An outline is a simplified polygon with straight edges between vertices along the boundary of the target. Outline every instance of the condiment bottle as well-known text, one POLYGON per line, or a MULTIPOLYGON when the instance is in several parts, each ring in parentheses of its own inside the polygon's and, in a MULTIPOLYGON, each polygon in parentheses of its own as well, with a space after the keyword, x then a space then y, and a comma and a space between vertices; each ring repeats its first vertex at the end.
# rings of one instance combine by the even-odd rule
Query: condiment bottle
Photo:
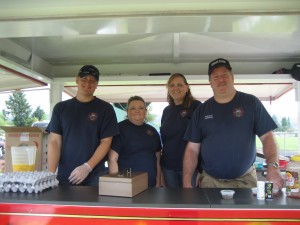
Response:
POLYGON ((291 161, 287 164, 286 171, 286 192, 287 196, 294 197, 300 197, 299 181, 300 173, 300 155, 293 155, 295 156, 291 156, 291 161))

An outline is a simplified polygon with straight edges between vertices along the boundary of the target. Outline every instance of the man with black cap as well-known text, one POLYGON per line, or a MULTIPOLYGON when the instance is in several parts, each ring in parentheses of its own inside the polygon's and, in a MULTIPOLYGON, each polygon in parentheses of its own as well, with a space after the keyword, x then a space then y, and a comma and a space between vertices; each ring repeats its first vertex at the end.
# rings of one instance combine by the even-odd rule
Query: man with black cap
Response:
POLYGON ((54 107, 51 120, 46 130, 50 132, 48 144, 48 170, 51 172, 57 172, 57 177, 61 185, 83 185, 96 186, 99 182, 99 176, 105 173, 105 159, 111 144, 113 136, 117 135, 119 131, 116 116, 112 106, 108 103, 98 98, 93 95, 97 87, 99 79, 99 71, 95 66, 89 65, 85 65, 80 69, 76 79, 77 89, 77 96, 71 99, 57 103, 54 107))
POLYGON ((187 129, 184 138, 188 143, 185 152, 183 166, 183 177, 184 187, 191 188, 191 177, 197 165, 198 154, 201 154, 203 171, 200 178, 200 187, 211 188, 245 188, 256 187, 257 183, 256 169, 252 166, 256 158, 256 135, 259 137, 263 145, 263 151, 266 159, 267 167, 267 175, 266 179, 274 182, 274 189, 281 190, 283 182, 278 166, 278 154, 273 131, 277 126, 260 101, 255 96, 237 91, 234 87, 234 77, 232 72, 232 68, 228 60, 222 58, 218 58, 209 63, 208 73, 210 82, 214 95, 203 104, 195 111, 187 129))

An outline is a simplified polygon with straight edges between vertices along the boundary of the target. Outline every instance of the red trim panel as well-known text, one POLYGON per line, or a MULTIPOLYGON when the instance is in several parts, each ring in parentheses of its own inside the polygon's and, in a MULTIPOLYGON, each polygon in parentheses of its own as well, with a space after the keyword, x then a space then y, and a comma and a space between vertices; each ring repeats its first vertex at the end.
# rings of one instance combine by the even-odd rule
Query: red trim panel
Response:
POLYGON ((182 225, 186 224, 190 225, 207 224, 221 224, 254 225, 258 224, 262 225, 279 224, 300 224, 300 209, 236 209, 232 208, 220 209, 194 208, 196 209, 184 208, 172 208, 122 207, 86 206, 53 205, 25 204, 14 204, 2 203, 0 206, 0 218, 1 224, 21 225, 44 225, 61 224, 66 225, 70 224, 75 225, 92 224, 119 225, 125 225, 129 224, 134 225, 182 225))

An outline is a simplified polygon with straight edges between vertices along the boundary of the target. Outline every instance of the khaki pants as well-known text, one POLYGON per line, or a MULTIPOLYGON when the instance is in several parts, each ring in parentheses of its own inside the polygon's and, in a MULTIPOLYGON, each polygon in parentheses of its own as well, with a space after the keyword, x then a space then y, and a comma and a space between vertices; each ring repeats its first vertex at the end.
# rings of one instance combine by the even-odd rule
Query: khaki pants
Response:
POLYGON ((209 175, 208 175, 204 170, 200 176, 200 187, 203 188, 249 188, 256 187, 257 185, 257 178, 256 169, 253 167, 251 167, 249 172, 235 179, 227 179, 229 180, 215 178, 209 175))

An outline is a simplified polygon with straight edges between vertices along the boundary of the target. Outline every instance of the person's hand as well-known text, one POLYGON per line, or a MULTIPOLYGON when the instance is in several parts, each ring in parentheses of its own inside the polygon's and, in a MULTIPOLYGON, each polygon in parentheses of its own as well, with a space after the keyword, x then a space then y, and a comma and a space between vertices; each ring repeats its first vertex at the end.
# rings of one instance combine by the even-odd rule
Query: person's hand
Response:
POLYGON ((75 168, 72 172, 68 179, 72 184, 76 184, 77 185, 81 183, 88 175, 92 170, 88 163, 84 163, 84 164, 75 168))
POLYGON ((191 185, 183 185, 183 188, 193 188, 193 186, 191 185))
POLYGON ((268 181, 272 181, 274 186, 273 187, 274 194, 277 194, 276 191, 278 192, 282 189, 284 182, 283 178, 280 173, 280 170, 276 168, 270 167, 268 167, 267 172, 266 180, 268 181))

